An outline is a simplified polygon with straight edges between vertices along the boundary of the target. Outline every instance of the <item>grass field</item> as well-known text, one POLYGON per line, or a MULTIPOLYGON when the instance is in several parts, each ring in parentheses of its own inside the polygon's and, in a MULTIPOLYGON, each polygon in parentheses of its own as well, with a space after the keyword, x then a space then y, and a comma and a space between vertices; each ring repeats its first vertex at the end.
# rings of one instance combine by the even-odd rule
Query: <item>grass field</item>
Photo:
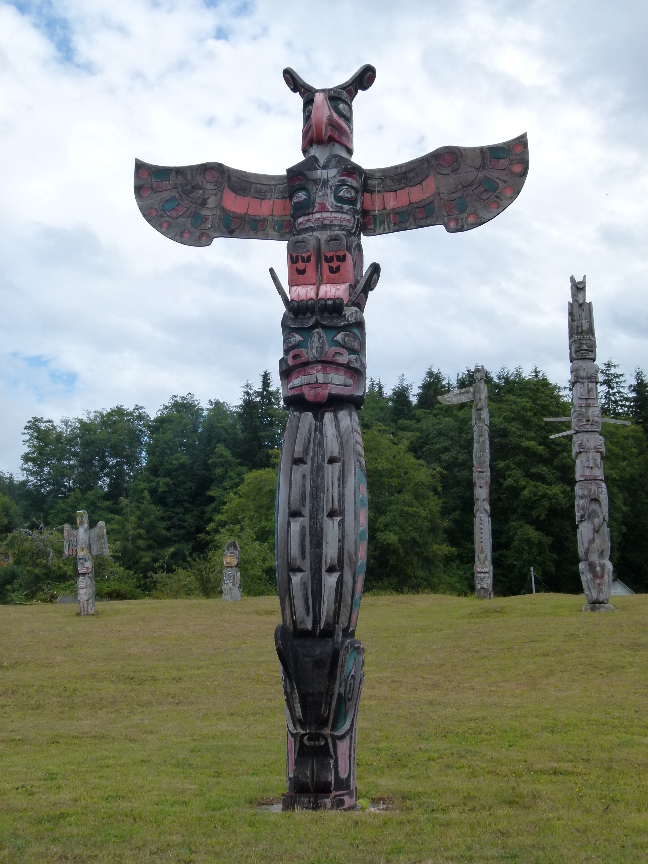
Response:
POLYGON ((255 804, 284 790, 284 709, 272 634, 279 617, 277 598, 244 599, 239 605, 210 600, 138 601, 99 604, 95 618, 79 618, 74 606, 0 607, 0 862, 354 862, 645 862, 648 858, 648 596, 615 598, 615 614, 581 614, 582 597, 541 595, 483 601, 429 595, 364 598, 358 634, 366 646, 366 676, 359 716, 358 779, 360 798, 390 797, 392 812, 274 813, 261 810, 255 804))

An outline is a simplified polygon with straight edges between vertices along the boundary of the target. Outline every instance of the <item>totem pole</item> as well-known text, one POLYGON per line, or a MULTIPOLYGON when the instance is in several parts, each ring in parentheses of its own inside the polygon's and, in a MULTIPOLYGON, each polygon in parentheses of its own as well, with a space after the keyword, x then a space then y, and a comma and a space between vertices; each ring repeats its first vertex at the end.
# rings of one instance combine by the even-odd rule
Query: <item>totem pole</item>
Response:
POLYGON ((496 146, 470 148, 444 147, 410 162, 385 169, 365 170, 353 161, 353 100, 375 82, 375 68, 367 64, 345 83, 329 89, 311 87, 288 67, 283 74, 286 85, 303 99, 302 161, 280 175, 251 174, 214 162, 178 168, 151 165, 135 160, 135 196, 143 216, 157 231, 187 246, 208 246, 216 236, 288 240, 288 295, 273 270, 271 275, 285 307, 282 323, 284 353, 279 365, 283 399, 290 410, 279 467, 276 524, 276 566, 282 622, 275 635, 286 705, 287 729, 287 793, 282 796, 283 808, 348 809, 356 805, 356 721, 363 676, 363 646, 355 637, 367 558, 368 499, 363 447, 357 412, 365 399, 366 363, 364 310, 368 294, 377 284, 381 268, 373 263, 364 271, 361 234, 376 235, 440 224, 453 234, 487 223, 518 197, 529 165, 526 135, 496 146))
POLYGON ((600 435, 602 423, 630 425, 628 421, 602 417, 598 399, 598 376, 599 368, 596 364, 596 343, 592 302, 586 302, 586 276, 580 282, 570 276, 572 301, 568 305, 568 321, 572 402, 571 418, 544 418, 546 422, 571 422, 573 429, 549 437, 573 436, 572 452, 576 465, 575 507, 578 530, 579 570, 587 602, 582 611, 613 611, 615 607, 609 604, 613 567, 609 560, 610 540, 608 521, 608 496, 604 477, 603 462, 605 453, 604 438, 600 435))
POLYGON ((240 601, 240 587, 241 581, 240 572, 238 568, 239 558, 239 547, 237 542, 233 540, 229 540, 224 550, 222 588, 222 599, 225 601, 240 601))
POLYGON ((95 585, 93 561, 93 557, 98 555, 109 556, 109 549, 107 540, 105 522, 99 521, 94 529, 90 529, 87 511, 77 511, 77 529, 73 529, 69 524, 64 524, 63 549, 63 557, 76 557, 78 574, 77 585, 79 611, 81 615, 94 614, 95 608, 95 585))
POLYGON ((475 561, 474 566, 475 594, 478 598, 493 599, 492 540, 489 497, 490 487, 489 415, 488 406, 488 390, 485 380, 484 368, 476 365, 474 375, 474 386, 454 391, 436 398, 443 404, 458 404, 473 401, 472 419, 474 439, 473 450, 474 524, 475 561))

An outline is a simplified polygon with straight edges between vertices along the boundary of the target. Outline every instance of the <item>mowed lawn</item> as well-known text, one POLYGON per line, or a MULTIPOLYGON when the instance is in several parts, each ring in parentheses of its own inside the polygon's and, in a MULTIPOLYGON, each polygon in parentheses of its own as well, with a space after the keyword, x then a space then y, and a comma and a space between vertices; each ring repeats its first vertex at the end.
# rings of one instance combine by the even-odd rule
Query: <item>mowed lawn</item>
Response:
POLYGON ((648 855, 648 596, 615 598, 615 614, 580 614, 583 597, 542 595, 483 601, 429 595, 364 598, 358 632, 366 651, 365 682, 359 714, 358 780, 361 799, 390 798, 391 812, 275 813, 259 809, 257 801, 278 796, 285 789, 284 708, 272 633, 279 619, 277 599, 146 601, 98 604, 96 617, 80 618, 74 606, 0 607, 0 862, 372 862, 646 862, 648 855))

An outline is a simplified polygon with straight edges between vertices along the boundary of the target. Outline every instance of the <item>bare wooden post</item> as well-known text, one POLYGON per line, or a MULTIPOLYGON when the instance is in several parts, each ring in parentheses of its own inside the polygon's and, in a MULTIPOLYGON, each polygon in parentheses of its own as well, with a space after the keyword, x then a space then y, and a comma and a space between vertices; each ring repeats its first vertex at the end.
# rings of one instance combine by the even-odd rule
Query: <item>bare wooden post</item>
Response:
POLYGON ((472 417, 474 437, 473 450, 474 524, 475 561, 474 566, 476 596, 485 599, 493 599, 492 539, 489 496, 490 488, 490 468, 488 392, 483 366, 476 366, 474 374, 475 378, 474 386, 451 392, 436 398, 443 404, 458 404, 473 401, 472 417))

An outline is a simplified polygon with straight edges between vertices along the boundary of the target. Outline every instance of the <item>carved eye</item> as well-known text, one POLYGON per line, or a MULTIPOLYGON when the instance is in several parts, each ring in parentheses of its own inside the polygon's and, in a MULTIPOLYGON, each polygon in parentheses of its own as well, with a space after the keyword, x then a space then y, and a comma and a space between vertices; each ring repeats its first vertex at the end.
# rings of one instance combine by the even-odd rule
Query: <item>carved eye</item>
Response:
POLYGON ((357 353, 361 351, 362 344, 360 338, 355 333, 348 331, 342 331, 333 337, 333 341, 337 341, 346 349, 357 353))
POLYGON ((354 187, 347 185, 337 185, 334 190, 334 200, 340 204, 356 204, 358 193, 354 187))
POLYGON ((298 190, 292 195, 291 202, 294 205, 302 205, 306 203, 310 200, 310 193, 305 189, 298 190))
POLYGON ((283 341, 283 347, 284 353, 287 353, 298 344, 302 341, 304 341, 304 337, 295 332, 285 334, 283 341))
POLYGON ((304 125, 307 123, 311 116, 313 107, 313 100, 308 102, 304 103, 303 110, 304 125))
POLYGON ((338 97, 329 98, 329 103, 335 112, 346 121, 349 121, 351 116, 351 108, 344 100, 338 97))

